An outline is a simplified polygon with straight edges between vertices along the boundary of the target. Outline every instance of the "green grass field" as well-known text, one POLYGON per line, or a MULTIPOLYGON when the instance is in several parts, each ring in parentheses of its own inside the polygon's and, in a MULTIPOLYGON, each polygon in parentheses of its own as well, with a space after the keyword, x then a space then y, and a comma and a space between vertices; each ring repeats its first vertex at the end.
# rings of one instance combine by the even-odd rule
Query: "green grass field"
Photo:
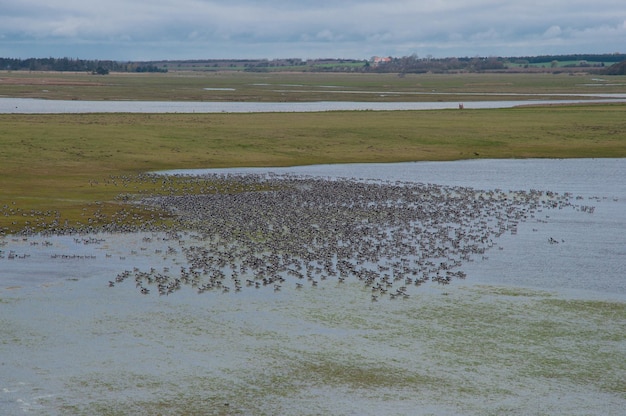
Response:
MULTIPOLYGON (((149 192, 153 187, 144 181, 114 180, 110 178, 137 175, 143 172, 164 169, 251 166, 282 166, 358 162, 388 162, 482 158, 545 158, 626 157, 626 105, 615 104, 532 107, 490 110, 473 110, 235 114, 116 114, 0 115, 0 214, 0 231, 15 232, 33 224, 30 217, 45 211, 55 211, 55 216, 81 222, 95 210, 113 212, 119 209, 119 203, 112 203, 120 193, 149 192)), ((360 74, 255 74, 234 73, 195 74, 190 73, 94 75, 53 73, 4 73, 0 75, 0 96, 93 99, 185 99, 274 101, 280 88, 290 91, 282 94, 285 100, 309 100, 342 96, 327 91, 342 90, 366 91, 358 96, 358 100, 371 99, 381 90, 447 92, 446 100, 452 100, 455 92, 502 94, 523 92, 574 93, 598 89, 604 92, 625 92, 624 77, 611 78, 612 87, 584 87, 585 78, 539 74, 478 74, 407 76, 360 74), (205 91, 200 87, 231 88, 235 91, 205 91)), ((427 94, 414 99, 436 97, 427 94)))

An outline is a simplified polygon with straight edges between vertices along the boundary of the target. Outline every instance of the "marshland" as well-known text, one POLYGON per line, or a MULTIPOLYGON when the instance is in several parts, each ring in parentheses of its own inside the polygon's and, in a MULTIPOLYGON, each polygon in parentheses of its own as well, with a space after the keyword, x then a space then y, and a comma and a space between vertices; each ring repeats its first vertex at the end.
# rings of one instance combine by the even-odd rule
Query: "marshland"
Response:
POLYGON ((624 76, 598 81, 584 75, 510 74, 422 75, 173 73, 109 76, 1 73, 0 94, 8 97, 83 100, 253 101, 258 102, 336 100, 383 101, 438 100, 466 102, 465 110, 386 111, 337 111, 302 113, 135 114, 131 113, 0 114, 0 207, 1 409, 8 414, 552 414, 618 414, 625 404, 626 326, 623 237, 626 166, 624 103, 597 103, 588 94, 625 94, 624 76), (554 100, 569 93, 590 103, 473 110, 471 100, 524 99, 526 93, 554 100))

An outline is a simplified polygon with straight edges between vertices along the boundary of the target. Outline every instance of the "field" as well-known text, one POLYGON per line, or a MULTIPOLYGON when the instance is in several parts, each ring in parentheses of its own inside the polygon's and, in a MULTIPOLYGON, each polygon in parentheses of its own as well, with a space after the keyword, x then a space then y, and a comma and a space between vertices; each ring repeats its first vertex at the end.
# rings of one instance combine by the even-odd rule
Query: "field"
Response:
MULTIPOLYGON (((94 210, 114 213, 120 205, 110 203, 122 190, 109 184, 112 177, 162 169, 243 166, 283 166, 326 163, 449 160, 476 158, 581 157, 626 157, 624 105, 578 105, 497 110, 370 112, 339 112, 304 114, 165 114, 0 115, 2 152, 0 156, 1 200, 4 206, 13 205, 0 219, 0 229, 7 234, 32 226, 32 216, 43 211, 55 211, 60 218, 81 222, 92 217, 94 210)), ((200 74, 182 72, 163 74, 116 74, 108 76, 55 73, 5 73, 0 78, 0 96, 88 100, 240 100, 244 101, 375 100, 440 100, 507 99, 521 93, 546 94, 546 98, 566 93, 626 92, 626 83, 621 76, 607 81, 593 81, 580 76, 532 75, 435 75, 413 76, 345 74, 252 74, 231 72, 200 74)))
POLYGON ((445 75, 431 74, 399 74, 290 73, 198 72, 189 72, 154 74, 113 73, 105 76, 82 73, 24 72, 0 72, 0 96, 86 100, 161 100, 184 101, 250 101, 273 102, 324 101, 463 101, 521 99, 517 94, 545 94, 544 98, 558 98, 558 94, 626 93, 626 76, 599 77, 585 74, 449 74, 445 75))
MULTIPOLYGON (((0 173, 1 205, 0 230, 5 233, 14 233, 34 224, 33 218, 48 210, 58 218, 81 223, 92 218, 95 211, 111 215, 120 208, 114 197, 129 190, 111 185, 111 178, 162 169, 243 166, 279 166, 355 162, 384 162, 489 158, 541 158, 626 157, 626 132, 625 105, 615 104, 536 107, 490 110, 434 111, 283 113, 253 114, 117 114, 0 115, 0 173)), ((625 92, 626 84, 623 76, 600 82, 580 76, 533 74, 485 74, 411 76, 346 74, 251 74, 234 72, 199 74, 185 72, 162 74, 116 74, 108 76, 54 73, 5 73, 0 78, 0 96, 89 100, 191 100, 294 101, 347 99, 352 100, 456 100, 525 98, 511 94, 531 93, 553 98, 561 94, 625 92)), ((134 181, 135 190, 150 188, 144 181, 134 181)))

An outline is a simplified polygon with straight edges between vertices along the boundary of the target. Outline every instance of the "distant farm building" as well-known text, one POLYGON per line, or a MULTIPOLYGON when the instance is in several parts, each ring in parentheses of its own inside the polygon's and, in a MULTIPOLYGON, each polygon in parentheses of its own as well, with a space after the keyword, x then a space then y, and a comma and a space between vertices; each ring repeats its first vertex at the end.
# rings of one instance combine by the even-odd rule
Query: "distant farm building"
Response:
POLYGON ((390 63, 392 60, 392 58, 390 57, 385 57, 373 56, 371 60, 371 61, 375 67, 376 66, 380 64, 390 63))

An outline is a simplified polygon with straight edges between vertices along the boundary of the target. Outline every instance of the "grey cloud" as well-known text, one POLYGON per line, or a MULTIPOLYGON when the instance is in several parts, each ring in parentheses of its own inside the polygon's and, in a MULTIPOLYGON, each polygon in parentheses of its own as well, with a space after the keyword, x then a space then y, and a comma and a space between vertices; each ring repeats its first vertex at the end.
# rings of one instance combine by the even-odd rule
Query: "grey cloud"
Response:
POLYGON ((20 50, 20 57, 42 49, 32 47, 36 43, 74 52, 78 45, 90 44, 108 48, 114 58, 137 59, 127 53, 148 56, 155 59, 170 58, 169 54, 185 55, 189 58, 204 57, 279 57, 286 56, 315 57, 315 55, 362 58, 375 54, 401 56, 414 53, 438 56, 485 55, 514 55, 523 49, 525 54, 559 53, 548 48, 560 48, 563 53, 599 53, 618 50, 626 37, 626 4, 621 0, 598 0, 592 3, 578 0, 511 1, 493 0, 457 0, 420 2, 407 0, 376 1, 280 0, 233 0, 227 1, 187 0, 109 0, 105 2, 92 0, 23 0, 19 2, 0 0, 0 56, 20 50), (227 52, 229 56, 218 55, 227 52))

